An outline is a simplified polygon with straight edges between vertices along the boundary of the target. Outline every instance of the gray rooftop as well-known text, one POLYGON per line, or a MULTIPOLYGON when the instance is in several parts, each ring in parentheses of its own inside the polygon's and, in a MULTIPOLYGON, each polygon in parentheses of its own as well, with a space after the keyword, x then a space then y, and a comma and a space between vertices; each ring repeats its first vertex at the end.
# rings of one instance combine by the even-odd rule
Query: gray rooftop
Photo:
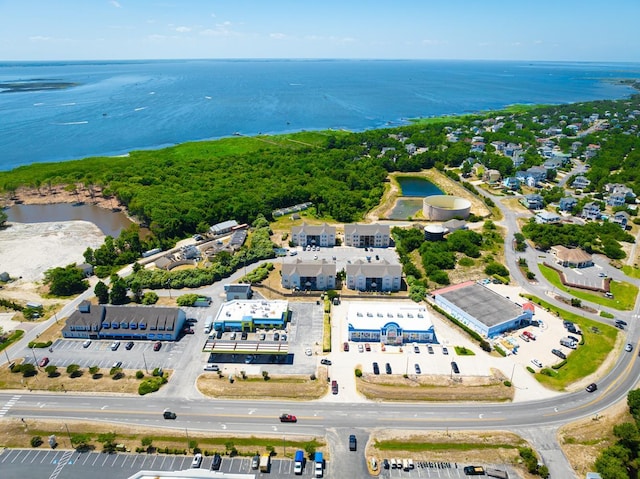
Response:
POLYGON ((476 283, 467 286, 458 288, 442 293, 441 296, 450 302, 466 312, 488 327, 492 327, 510 320, 522 314, 522 307, 505 298, 486 287, 476 283))
POLYGON ((284 263, 282 266, 282 275, 289 275, 297 273, 298 275, 306 277, 317 277, 323 275, 336 276, 336 267, 335 263, 328 263, 324 260, 297 260, 293 263, 284 263))

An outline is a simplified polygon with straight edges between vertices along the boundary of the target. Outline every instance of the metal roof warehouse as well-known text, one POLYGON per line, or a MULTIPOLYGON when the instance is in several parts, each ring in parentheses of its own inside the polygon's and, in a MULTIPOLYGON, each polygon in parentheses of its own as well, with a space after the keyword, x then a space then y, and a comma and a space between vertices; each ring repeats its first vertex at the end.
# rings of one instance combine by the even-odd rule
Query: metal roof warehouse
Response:
POLYGON ((483 285, 470 281, 438 290, 432 293, 435 304, 456 319, 471 329, 488 338, 492 338, 506 331, 520 328, 530 324, 533 314, 532 308, 526 308, 507 299, 483 285))

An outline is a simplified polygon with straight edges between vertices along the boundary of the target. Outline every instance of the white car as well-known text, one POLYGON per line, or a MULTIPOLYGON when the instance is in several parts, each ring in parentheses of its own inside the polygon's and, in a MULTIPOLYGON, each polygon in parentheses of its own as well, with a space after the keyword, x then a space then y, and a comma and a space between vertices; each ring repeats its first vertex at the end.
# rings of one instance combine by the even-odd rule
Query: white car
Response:
POLYGON ((193 458, 191 466, 191 468, 200 468, 202 463, 202 455, 201 453, 197 453, 193 458))
POLYGON ((536 367, 541 368, 543 367, 542 363, 538 360, 534 358, 534 359, 531 360, 531 363, 535 365, 536 367))
POLYGON ((310 348, 306 348, 305 350, 305 354, 308 356, 312 356, 312 349, 310 348))
POLYGON ((358 344, 358 351, 362 353, 363 351, 364 353, 364 348, 363 344, 358 344))
POLYGON ((632 344, 628 343, 625 347, 625 351, 627 352, 631 352, 633 349, 633 348, 632 344))
POLYGON ((219 371, 219 366, 217 365, 208 363, 204 366, 204 370, 207 371, 219 371))

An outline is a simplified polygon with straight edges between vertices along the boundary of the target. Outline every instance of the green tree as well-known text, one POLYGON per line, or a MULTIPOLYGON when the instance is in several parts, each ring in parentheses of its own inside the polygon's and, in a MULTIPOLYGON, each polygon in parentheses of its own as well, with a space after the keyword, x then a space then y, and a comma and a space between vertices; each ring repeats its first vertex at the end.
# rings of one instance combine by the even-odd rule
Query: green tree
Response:
POLYGON ((58 375, 57 371, 57 367, 54 365, 49 365, 45 367, 45 371, 49 377, 55 377, 58 375))
POLYGON ((89 287, 89 283, 84 277, 82 271, 77 268, 75 264, 71 264, 63 268, 58 267, 45 271, 44 276, 44 281, 49 287, 50 293, 57 296, 70 296, 84 291, 89 287))
POLYGON ((110 294, 110 302, 115 305, 120 305, 124 304, 128 301, 127 292, 127 287, 125 282, 122 278, 117 278, 112 284, 110 294))
POLYGON ((88 447, 92 437, 89 433, 73 433, 70 438, 71 444, 78 450, 83 450, 88 447))
POLYGON ((142 304, 145 305, 151 305, 156 304, 159 298, 157 294, 158 293, 156 293, 152 291, 147 291, 144 295, 142 299, 142 304))
POLYGON ((5 224, 8 218, 8 215, 2 210, 0 210, 0 227, 3 227, 5 224))
POLYGON ((78 377, 82 375, 81 367, 77 364, 71 364, 67 366, 66 371, 68 375, 72 378, 78 377))
POLYGON ((98 300, 99 304, 105 304, 109 302, 109 290, 107 285, 103 281, 98 281, 94 289, 94 293, 98 300))

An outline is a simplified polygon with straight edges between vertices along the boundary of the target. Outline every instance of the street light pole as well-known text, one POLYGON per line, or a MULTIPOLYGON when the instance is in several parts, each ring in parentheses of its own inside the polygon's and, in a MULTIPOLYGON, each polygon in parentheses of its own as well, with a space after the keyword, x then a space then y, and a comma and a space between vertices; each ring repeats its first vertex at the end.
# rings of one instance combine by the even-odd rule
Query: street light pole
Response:
POLYGON ((143 359, 145 366, 145 370, 148 375, 148 369, 146 361, 146 358, 143 351, 142 356, 143 354, 143 359))
POLYGON ((283 435, 283 457, 287 456, 286 455, 286 437, 287 436, 283 435))

